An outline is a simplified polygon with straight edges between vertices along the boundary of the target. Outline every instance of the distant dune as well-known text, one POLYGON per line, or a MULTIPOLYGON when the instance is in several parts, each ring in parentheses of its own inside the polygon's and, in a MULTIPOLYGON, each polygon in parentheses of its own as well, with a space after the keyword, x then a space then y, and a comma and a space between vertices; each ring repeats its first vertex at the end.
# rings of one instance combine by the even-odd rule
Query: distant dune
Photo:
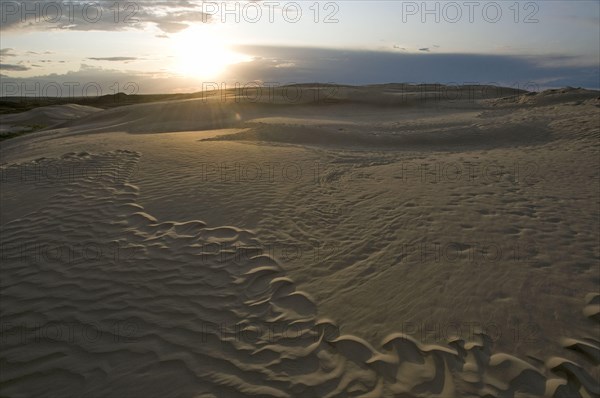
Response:
POLYGON ((88 106, 73 104, 55 105, 39 107, 24 112, 2 115, 0 122, 0 138, 6 138, 21 133, 44 129, 51 127, 55 127, 65 121, 70 120, 78 119, 96 112, 101 111, 101 109, 88 106))

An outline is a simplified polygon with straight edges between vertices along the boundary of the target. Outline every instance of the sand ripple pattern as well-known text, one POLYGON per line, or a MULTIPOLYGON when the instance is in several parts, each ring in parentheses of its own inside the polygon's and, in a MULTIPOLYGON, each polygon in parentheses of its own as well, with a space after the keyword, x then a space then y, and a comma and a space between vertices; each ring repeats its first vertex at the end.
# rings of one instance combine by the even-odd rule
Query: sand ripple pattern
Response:
MULTIPOLYGON (((298 290, 274 259, 259 251, 259 241, 251 232, 230 226, 208 226, 200 220, 158 221, 136 203, 138 188, 129 182, 141 153, 117 151, 102 154, 70 153, 59 159, 40 159, 32 163, 38 166, 85 167, 103 172, 72 178, 60 185, 40 182, 37 191, 44 206, 2 226, 1 308, 2 316, 0 395, 10 397, 227 397, 250 396, 273 397, 446 397, 469 396, 496 397, 530 396, 583 397, 600 395, 599 383, 575 362, 555 357, 544 361, 528 361, 492 351, 491 339, 480 333, 475 341, 456 340, 444 345, 425 345, 403 334, 391 334, 377 348, 356 336, 340 334, 334 321, 317 318, 317 307, 309 295, 298 290), (257 251, 248 250, 255 243, 257 251)), ((600 342, 567 338, 563 344, 597 366, 600 362, 600 342)), ((597 321, 600 295, 591 294, 583 314, 597 321)), ((19 189, 8 180, 5 189, 19 189)))

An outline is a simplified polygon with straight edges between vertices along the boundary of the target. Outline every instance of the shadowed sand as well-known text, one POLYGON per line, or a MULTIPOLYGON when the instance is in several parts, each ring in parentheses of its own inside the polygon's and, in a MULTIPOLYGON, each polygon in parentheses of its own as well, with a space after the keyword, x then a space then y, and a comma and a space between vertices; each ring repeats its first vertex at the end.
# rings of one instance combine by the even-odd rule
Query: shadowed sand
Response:
MULTIPOLYGON (((599 184, 598 161, 600 130, 598 92, 574 89, 529 93, 464 88, 458 100, 426 86, 387 85, 368 87, 339 87, 323 96, 314 86, 301 86, 304 99, 292 104, 279 94, 253 103, 233 92, 215 94, 208 99, 160 102, 84 111, 77 119, 2 143, 1 238, 2 245, 0 394, 4 396, 217 397, 254 396, 293 397, 587 397, 600 395, 600 317, 598 225, 599 184)), ((27 112, 45 114, 42 107, 27 112)))

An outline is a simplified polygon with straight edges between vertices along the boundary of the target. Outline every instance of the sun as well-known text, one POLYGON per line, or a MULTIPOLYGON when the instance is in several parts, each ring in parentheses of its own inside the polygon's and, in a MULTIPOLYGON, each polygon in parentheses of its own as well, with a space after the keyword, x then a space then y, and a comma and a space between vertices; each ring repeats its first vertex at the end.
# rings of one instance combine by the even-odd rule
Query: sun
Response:
POLYGON ((193 26, 171 37, 175 54, 175 62, 173 68, 174 72, 186 76, 201 79, 207 79, 219 77, 226 69, 230 65, 242 62, 248 62, 250 58, 242 54, 237 53, 231 50, 228 43, 223 34, 213 27, 203 26, 193 26))

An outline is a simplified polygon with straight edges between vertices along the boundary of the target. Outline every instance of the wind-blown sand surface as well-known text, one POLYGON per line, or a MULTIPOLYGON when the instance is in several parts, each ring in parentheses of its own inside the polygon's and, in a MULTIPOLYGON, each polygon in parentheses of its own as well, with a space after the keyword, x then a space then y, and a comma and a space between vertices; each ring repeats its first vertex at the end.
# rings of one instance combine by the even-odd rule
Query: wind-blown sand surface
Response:
POLYGON ((600 397, 599 93, 578 89, 553 90, 535 94, 465 88, 453 101, 426 87, 385 86, 341 87, 324 100, 313 86, 299 86, 305 96, 292 105, 278 93, 270 100, 236 102, 233 96, 142 104, 87 112, 56 127, 1 143, 1 327, 0 395, 14 397, 225 397, 248 396, 299 397, 600 397))
POLYGON ((44 128, 56 126, 66 121, 77 119, 102 110, 94 107, 75 104, 68 104, 66 105, 57 105, 40 107, 19 113, 2 115, 0 122, 0 138, 11 135, 38 130, 44 128))

